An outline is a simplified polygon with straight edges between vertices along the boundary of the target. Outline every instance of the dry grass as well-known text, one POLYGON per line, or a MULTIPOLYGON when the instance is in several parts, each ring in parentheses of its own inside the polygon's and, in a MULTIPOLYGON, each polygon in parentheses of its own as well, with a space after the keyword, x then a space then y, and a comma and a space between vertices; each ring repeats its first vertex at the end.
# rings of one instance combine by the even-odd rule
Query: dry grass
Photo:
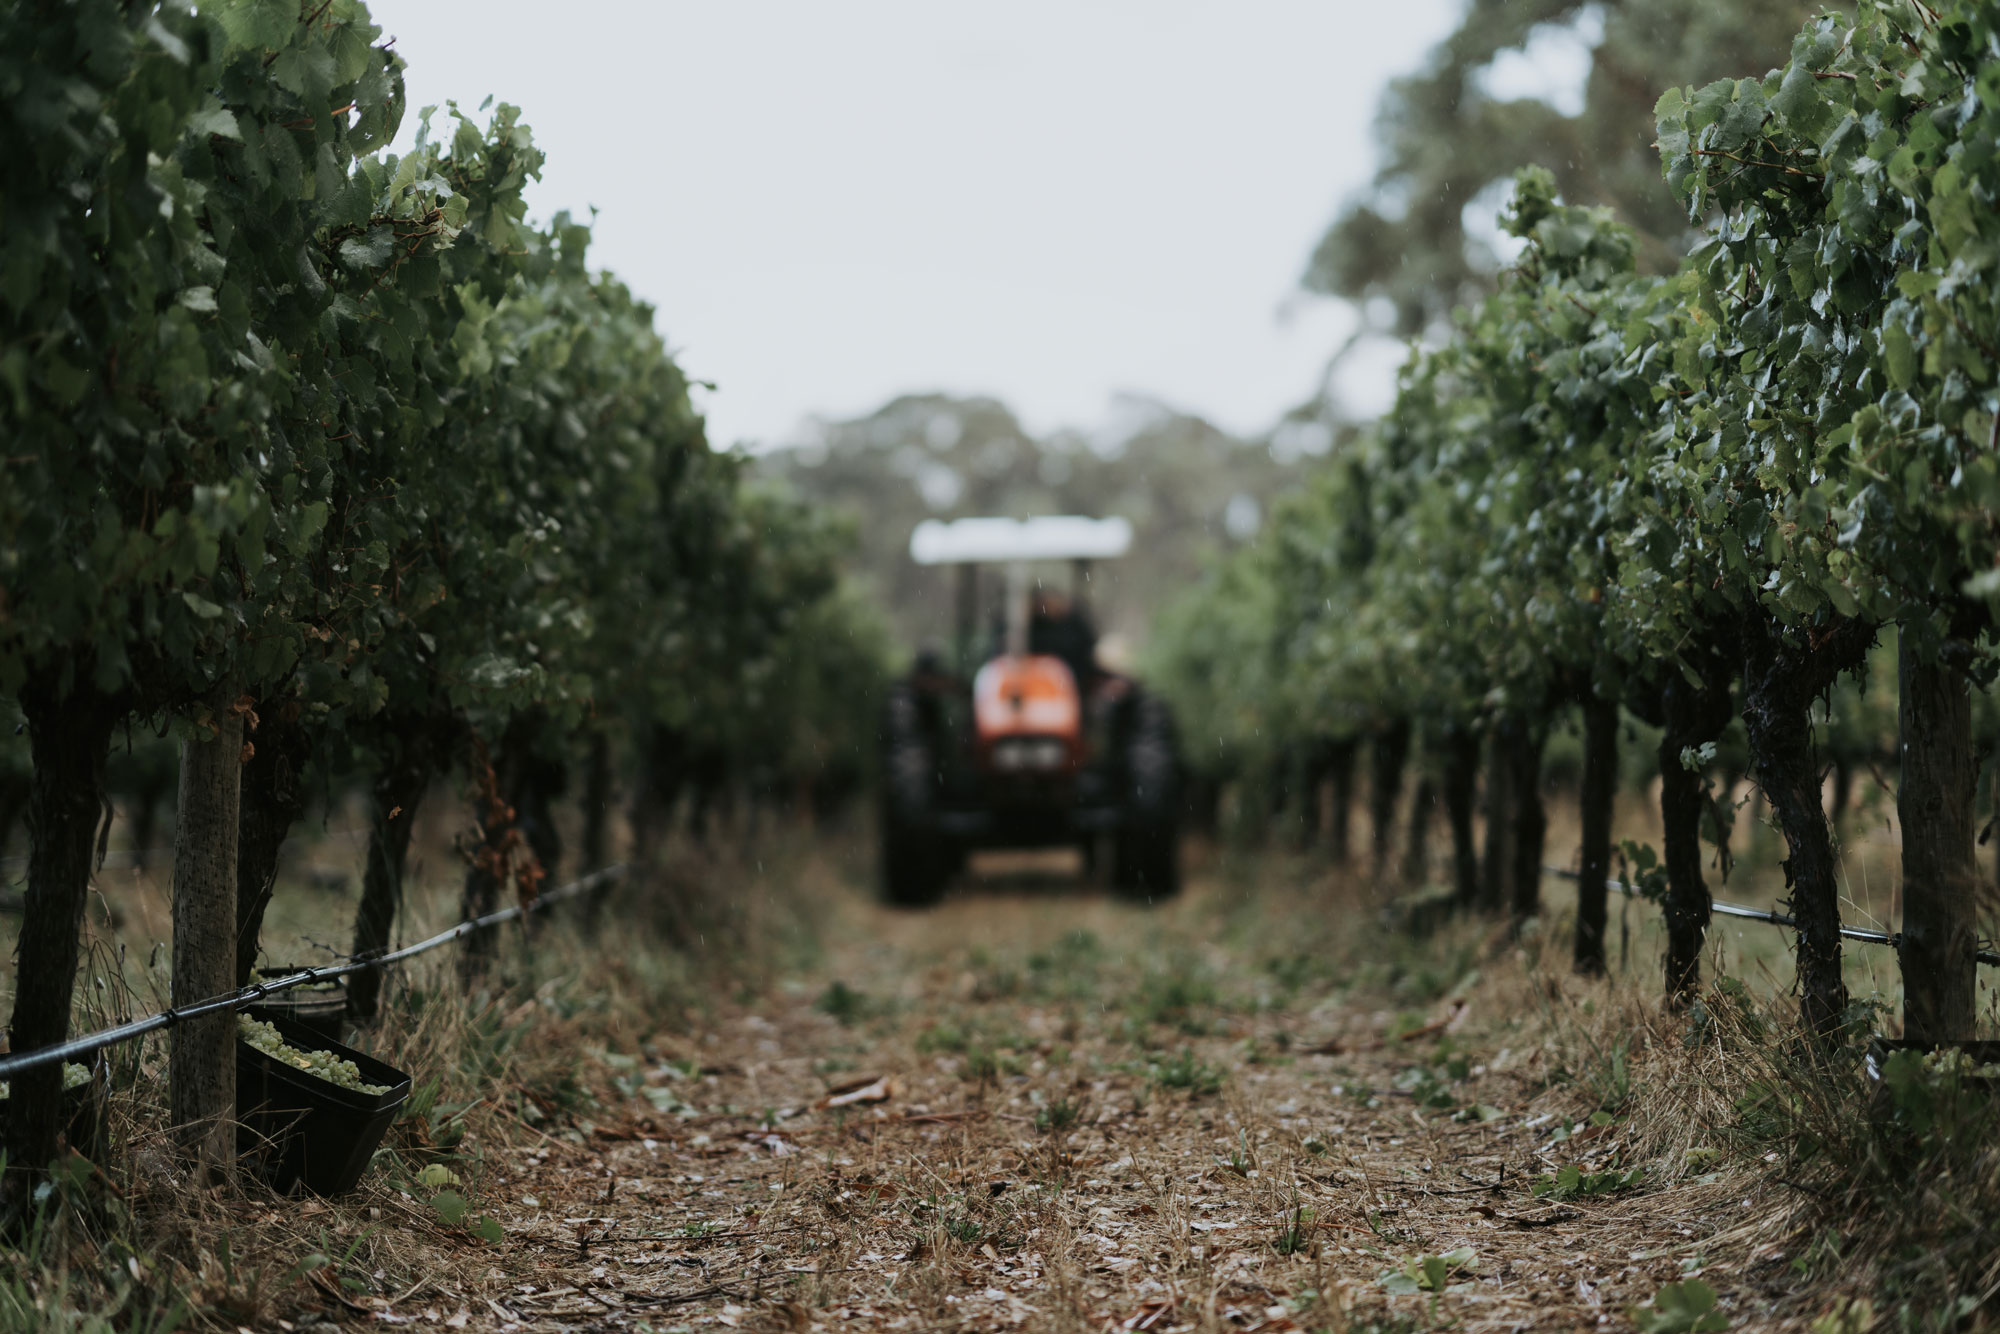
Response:
POLYGON ((429 1108, 400 1122, 361 1191, 336 1202, 191 1192, 159 1142, 156 1082, 119 1095, 118 1153, 22 1274, 50 1312, 185 1295, 202 1326, 264 1328, 395 1318, 470 1328, 1208 1330, 1597 1328, 1691 1276, 1711 1285, 1732 1328, 1941 1327, 1993 1280, 1994 1171, 1971 1121, 1942 1156, 1900 1158, 1852 1072, 1801 1067, 1782 1041, 1781 980, 1708 1000, 1693 1020, 1663 1016, 1643 936, 1610 983, 1571 976, 1559 904, 1545 931, 1522 940, 1465 920, 1418 941, 1382 925, 1361 888, 1286 858, 1206 856, 1181 901, 1145 911, 1079 886, 1064 860, 989 859, 934 913, 895 914, 873 904, 837 845, 781 856, 762 866, 682 851, 648 894, 617 902, 596 939, 565 925, 508 952, 485 991, 466 1000, 446 962, 411 979, 368 1044, 415 1071, 429 1108), (419 1175, 433 1164, 457 1174, 470 1211, 448 1224, 419 1175), (1756 1100, 1759 1086, 1804 1091, 1776 1108, 1756 1100), (467 1230, 482 1215, 501 1225, 497 1244, 467 1230))

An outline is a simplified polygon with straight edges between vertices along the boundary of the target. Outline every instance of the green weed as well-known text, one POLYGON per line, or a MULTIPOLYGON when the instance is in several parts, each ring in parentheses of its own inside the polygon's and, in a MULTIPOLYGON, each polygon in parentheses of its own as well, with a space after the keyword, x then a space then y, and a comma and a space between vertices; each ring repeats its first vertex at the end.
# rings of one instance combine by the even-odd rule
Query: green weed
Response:
POLYGON ((1038 1108, 1034 1117, 1034 1123, 1037 1129, 1046 1133, 1060 1133, 1074 1127, 1080 1119, 1081 1108, 1067 1098, 1060 1098, 1038 1108))
POLYGON ((1257 1169, 1257 1162, 1255 1154, 1249 1143, 1246 1130, 1239 1130, 1238 1142, 1232 1148, 1229 1158, 1216 1157, 1216 1164, 1247 1180, 1257 1169))
POLYGON ((1404 1259, 1398 1268, 1378 1276, 1377 1283, 1391 1293, 1407 1295, 1418 1293, 1439 1294, 1449 1290, 1448 1284, 1454 1274, 1470 1268, 1476 1256, 1470 1248, 1461 1248, 1438 1255, 1422 1254, 1404 1259))
POLYGON ((863 993, 840 980, 834 980, 815 1002, 815 1008, 833 1018, 844 1027, 850 1027, 868 1015, 872 1008, 869 998, 863 993))
POLYGON ((1189 1036, 1199 1036, 1209 1031, 1199 1012, 1217 1006, 1218 994, 1213 982, 1190 962, 1166 971, 1149 973, 1143 980, 1138 991, 1127 1003, 1127 1011, 1134 1020, 1144 1026, 1170 1024, 1189 1036))
POLYGON ((1208 1064, 1196 1057, 1190 1048, 1183 1047, 1178 1055, 1163 1063, 1155 1063, 1149 1066, 1149 1077, 1152 1083, 1162 1087, 1187 1090, 1198 1097, 1219 1093, 1227 1073, 1219 1067, 1208 1064))
POLYGON ((1714 1334, 1729 1328, 1729 1318, 1718 1309, 1715 1291, 1699 1279, 1690 1278, 1663 1286, 1650 1305, 1629 1307, 1626 1314, 1643 1334, 1714 1334))
POLYGON ((1612 1169, 1587 1173, 1575 1165, 1566 1165, 1552 1174, 1541 1174, 1531 1186, 1533 1197, 1555 1201, 1566 1201, 1578 1198, 1608 1195, 1643 1183, 1645 1172, 1644 1166, 1636 1166, 1624 1172, 1612 1169))
POLYGON ((1313 1249, 1316 1227, 1315 1212, 1311 1207, 1296 1201, 1279 1219, 1273 1241, 1273 1248, 1281 1257, 1305 1253, 1313 1249))
POLYGON ((950 1023, 933 1023, 917 1035, 914 1046, 921 1053, 960 1053, 966 1051, 973 1040, 973 1035, 965 1029, 950 1023))

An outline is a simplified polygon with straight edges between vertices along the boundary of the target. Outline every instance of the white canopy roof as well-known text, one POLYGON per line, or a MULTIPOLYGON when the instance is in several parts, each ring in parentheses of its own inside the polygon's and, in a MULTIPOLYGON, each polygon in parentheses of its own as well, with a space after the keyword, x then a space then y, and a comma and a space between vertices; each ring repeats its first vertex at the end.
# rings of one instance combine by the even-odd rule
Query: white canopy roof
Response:
POLYGON ((1132 538, 1131 524, 1121 516, 1098 519, 1073 515, 1035 517, 1023 521, 1002 517, 965 518, 949 522, 925 519, 913 532, 909 548, 912 558, 921 565, 1048 560, 1114 558, 1126 554, 1132 538))

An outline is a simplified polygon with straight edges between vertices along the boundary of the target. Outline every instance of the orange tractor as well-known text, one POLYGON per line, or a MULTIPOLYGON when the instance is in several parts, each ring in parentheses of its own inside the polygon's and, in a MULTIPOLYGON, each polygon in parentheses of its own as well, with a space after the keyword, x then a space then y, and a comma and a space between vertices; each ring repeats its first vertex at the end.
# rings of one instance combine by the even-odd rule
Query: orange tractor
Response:
POLYGON ((1179 754, 1173 719, 1165 701, 1098 661, 1096 637, 1086 611, 1091 561, 1124 555, 1132 536, 1126 520, 1054 516, 1023 520, 984 518, 924 522, 912 534, 911 555, 920 565, 956 566, 955 664, 932 648, 889 691, 882 724, 881 875, 886 899, 907 907, 933 903, 972 850, 1076 846, 1092 871, 1108 852, 1114 886, 1126 896, 1152 901, 1178 891, 1179 754), (1008 571, 994 632, 986 645, 979 644, 980 567, 996 563, 1008 571), (1030 579, 1033 567, 1061 561, 1073 566, 1072 594, 1064 596, 1030 579))

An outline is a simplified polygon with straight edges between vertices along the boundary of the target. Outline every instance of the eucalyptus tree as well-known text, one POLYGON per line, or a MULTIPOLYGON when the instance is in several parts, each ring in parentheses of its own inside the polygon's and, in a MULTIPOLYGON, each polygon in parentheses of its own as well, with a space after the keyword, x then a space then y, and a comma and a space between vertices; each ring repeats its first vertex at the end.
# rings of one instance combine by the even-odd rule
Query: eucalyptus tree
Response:
POLYGON ((1476 0, 1418 70, 1390 81, 1378 105, 1376 133, 1383 149, 1373 183, 1343 207, 1313 251, 1304 278, 1305 287, 1359 301, 1380 299, 1390 306, 1386 330, 1405 337, 1447 327, 1454 308, 1475 303, 1497 284, 1505 267, 1467 222, 1486 223, 1473 212, 1523 166, 1551 166, 1563 195, 1573 203, 1610 207, 1616 219, 1634 229, 1645 271, 1672 272, 1682 254, 1689 225, 1671 197, 1658 188, 1657 161, 1651 150, 1654 99, 1660 87, 1767 68, 1782 58, 1799 23, 1822 6, 1807 0, 1773 0, 1749 6, 1725 0, 1476 0), (1565 33, 1578 44, 1590 37, 1578 108, 1560 107, 1541 95, 1516 95, 1491 83, 1494 67, 1540 37, 1565 33))

